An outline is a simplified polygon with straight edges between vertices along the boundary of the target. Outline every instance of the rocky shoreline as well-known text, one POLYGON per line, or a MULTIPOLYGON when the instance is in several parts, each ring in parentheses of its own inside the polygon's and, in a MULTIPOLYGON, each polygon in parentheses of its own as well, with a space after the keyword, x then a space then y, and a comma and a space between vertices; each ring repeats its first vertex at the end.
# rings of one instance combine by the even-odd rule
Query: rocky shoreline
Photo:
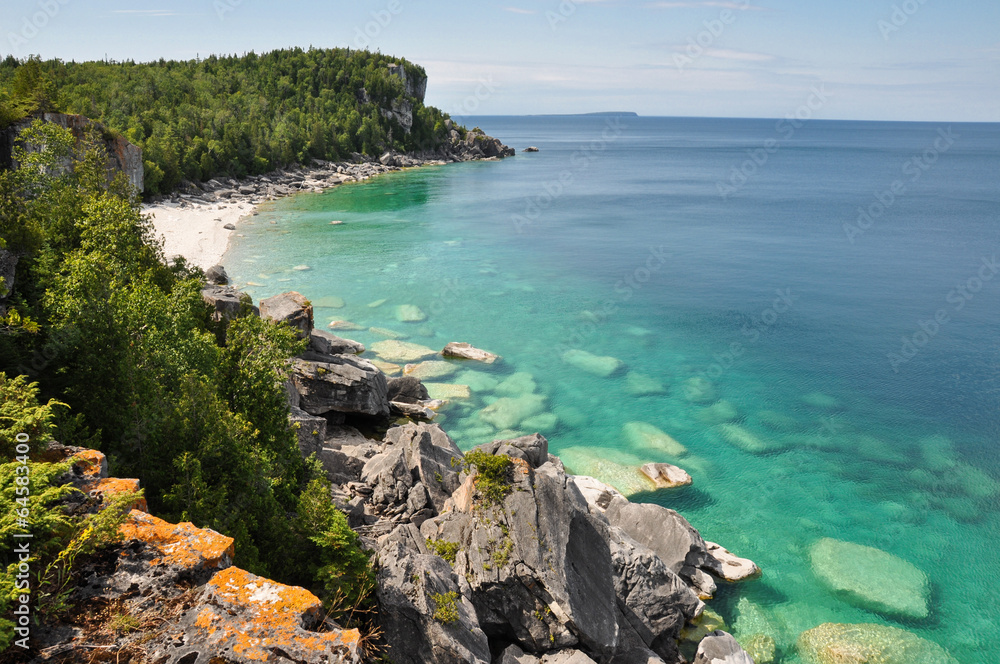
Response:
MULTIPOLYGON (((594 478, 570 473, 540 433, 491 441, 464 453, 434 420, 448 400, 434 399, 416 375, 389 377, 364 356, 365 345, 314 328, 312 304, 293 291, 253 303, 249 296, 225 284, 225 270, 214 268, 201 295, 219 320, 250 314, 290 325, 308 342, 307 350, 291 361, 286 389, 291 421, 303 457, 317 457, 332 484, 331 497, 373 557, 381 634, 364 645, 365 636, 323 618, 319 600, 306 590, 281 584, 233 567, 233 539, 207 529, 163 522, 136 505, 123 529, 124 542, 93 560, 71 598, 83 611, 113 603, 147 628, 111 637, 64 623, 47 631, 34 662, 74 661, 73 654, 103 648, 129 654, 125 660, 172 664, 247 663, 255 661, 348 663, 385 660, 403 664, 767 664, 781 657, 768 633, 744 635, 743 647, 727 631, 723 619, 705 605, 721 586, 758 577, 758 566, 703 538, 681 514, 658 504, 632 502, 614 488, 594 478)), ((885 611, 926 617, 929 585, 919 572, 883 551, 821 539, 810 553, 833 585, 885 611), (882 572, 896 579, 912 576, 910 585, 872 586, 882 572)), ((808 664, 837 664, 845 653, 858 653, 850 662, 957 664, 941 647, 902 629, 880 625, 826 623, 801 633, 795 649, 808 664)), ((138 481, 109 478, 101 453, 54 445, 57 458, 77 457, 74 482, 92 497, 138 488, 138 481)), ((451 342, 442 349, 438 360, 483 367, 503 359, 463 342, 451 342)), ((634 469, 666 487, 684 486, 691 480, 671 465, 648 464, 634 469)))
POLYGON ((466 131, 463 137, 455 126, 449 126, 450 140, 436 150, 405 154, 389 151, 377 158, 355 153, 350 162, 332 162, 316 160, 310 166, 294 165, 265 174, 243 178, 218 177, 201 183, 186 181, 175 191, 168 195, 152 198, 142 210, 151 215, 156 235, 164 240, 164 252, 168 259, 182 256, 195 266, 205 269, 220 262, 239 220, 256 212, 256 205, 298 193, 308 192, 317 193, 346 183, 359 182, 387 173, 415 167, 479 160, 496 160, 515 155, 515 150, 477 129, 466 131))

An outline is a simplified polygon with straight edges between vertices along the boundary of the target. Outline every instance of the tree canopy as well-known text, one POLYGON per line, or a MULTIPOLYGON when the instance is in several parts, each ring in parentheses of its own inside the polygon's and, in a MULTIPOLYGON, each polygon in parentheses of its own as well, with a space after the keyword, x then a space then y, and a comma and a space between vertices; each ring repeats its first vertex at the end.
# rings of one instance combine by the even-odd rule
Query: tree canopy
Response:
POLYGON ((295 48, 258 55, 254 53, 186 61, 128 62, 68 62, 30 58, 22 61, 9 57, 0 63, 0 128, 35 112, 58 111, 84 115, 106 125, 143 149, 146 195, 171 191, 182 179, 205 180, 221 175, 240 177, 267 172, 292 163, 308 163, 311 159, 342 160, 354 153, 374 155, 390 148, 402 151, 433 149, 445 141, 445 114, 407 93, 401 77, 390 72, 390 65, 400 65, 409 81, 426 76, 423 69, 406 61, 378 53, 346 49, 295 48), (387 110, 406 102, 412 107, 413 125, 409 132, 387 110))

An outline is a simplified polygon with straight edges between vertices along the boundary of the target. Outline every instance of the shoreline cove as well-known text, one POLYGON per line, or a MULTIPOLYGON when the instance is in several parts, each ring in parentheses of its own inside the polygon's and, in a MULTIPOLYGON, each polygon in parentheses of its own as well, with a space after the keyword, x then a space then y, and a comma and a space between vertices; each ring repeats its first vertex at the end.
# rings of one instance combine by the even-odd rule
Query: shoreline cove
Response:
POLYGON ((326 162, 318 159, 313 166, 294 165, 262 175, 243 178, 216 178, 198 186, 191 183, 181 191, 142 205, 142 213, 151 215, 156 239, 163 242, 164 256, 169 260, 181 255, 191 264, 204 270, 220 263, 229 248, 238 223, 259 213, 259 205, 300 193, 319 193, 343 184, 363 182, 373 177, 412 168, 445 165, 450 162, 440 159, 422 159, 415 157, 404 157, 406 166, 386 165, 377 161, 357 162, 326 162))

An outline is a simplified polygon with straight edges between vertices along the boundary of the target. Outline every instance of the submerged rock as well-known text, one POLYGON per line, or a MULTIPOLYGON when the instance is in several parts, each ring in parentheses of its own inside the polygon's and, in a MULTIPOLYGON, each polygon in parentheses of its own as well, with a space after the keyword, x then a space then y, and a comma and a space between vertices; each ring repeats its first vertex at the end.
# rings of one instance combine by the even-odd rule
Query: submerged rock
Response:
POLYGON ((319 308, 330 308, 339 309, 344 307, 346 303, 340 296, 324 296, 312 301, 313 306, 319 308))
POLYGON ((414 362, 437 354, 435 350, 420 345, 409 342, 390 339, 376 342, 372 346, 372 351, 378 355, 381 359, 392 362, 414 362))
POLYGON ((429 382, 424 384, 427 389, 431 399, 449 401, 457 400, 466 401, 471 400, 472 396, 468 386, 460 384, 436 383, 429 382))
POLYGON ((910 563, 880 549, 824 537, 810 548, 810 559, 814 573, 832 590, 859 607, 905 617, 920 619, 929 616, 928 604, 930 591, 928 578, 922 571, 910 563))
POLYGON ((673 457, 681 457, 688 453, 687 448, 669 435, 651 424, 643 422, 629 422, 623 425, 622 431, 625 438, 634 451, 641 453, 653 449, 661 451, 673 457))
POLYGON ((812 392, 806 394, 801 397, 801 401, 805 404, 819 410, 830 411, 839 410, 842 406, 839 400, 829 395, 819 392, 812 392))
POLYGON ((752 454, 764 454, 782 449, 781 445, 764 439, 748 429, 740 425, 727 423, 716 427, 724 440, 730 444, 752 454))
POLYGON ((533 394, 526 394, 518 398, 502 397, 479 412, 479 418, 501 430, 515 428, 522 422, 545 411, 547 400, 545 396, 533 394))
POLYGON ((602 377, 609 377, 623 368, 624 364, 621 360, 608 356, 598 356, 583 350, 577 349, 572 349, 563 353, 562 360, 568 364, 586 372, 602 377))
POLYGON ((826 623, 801 634, 798 641, 798 651, 808 664, 958 664, 957 660, 952 657, 940 646, 899 628, 875 624, 846 624, 826 623))
POLYGON ((695 416, 699 421, 710 426, 733 421, 739 419, 739 413, 735 406, 730 402, 726 400, 720 400, 708 407, 700 410, 695 416))
POLYGON ((492 392, 498 387, 499 381, 488 373, 472 370, 466 370, 458 375, 455 379, 457 383, 468 385, 473 392, 492 392))
POLYGON ((508 396, 517 396, 534 393, 537 388, 536 383, 532 374, 525 372, 518 372, 511 375, 497 385, 494 391, 497 394, 508 396))
POLYGON ((403 340, 409 338, 410 335, 385 328, 377 327, 370 327, 369 332, 378 336, 393 340, 403 340))
POLYGON ((625 382, 625 391, 632 396, 644 396, 665 394, 667 391, 662 382, 655 378, 647 375, 635 372, 629 372, 626 377, 625 382))
POLYGON ((775 411, 767 410, 757 412, 756 416, 757 420, 764 426, 773 431, 787 433, 798 431, 802 426, 800 422, 789 416, 775 411))
POLYGON ((751 657, 756 664, 770 664, 774 661, 776 653, 776 644, 774 639, 769 635, 758 633, 750 636, 740 642, 744 649, 751 657))
POLYGON ((418 306, 410 304, 405 304, 403 305, 399 305, 396 309, 396 317, 398 321, 412 323, 421 322, 427 319, 427 316, 418 306))
POLYGON ((404 375, 411 376, 423 380, 447 377, 456 373, 459 367, 455 363, 437 360, 430 360, 415 364, 406 364, 403 370, 404 375))
POLYGON ((702 404, 709 404, 717 400, 718 396, 715 388, 709 380, 700 376, 696 376, 685 381, 683 385, 682 390, 685 400, 691 403, 702 404))

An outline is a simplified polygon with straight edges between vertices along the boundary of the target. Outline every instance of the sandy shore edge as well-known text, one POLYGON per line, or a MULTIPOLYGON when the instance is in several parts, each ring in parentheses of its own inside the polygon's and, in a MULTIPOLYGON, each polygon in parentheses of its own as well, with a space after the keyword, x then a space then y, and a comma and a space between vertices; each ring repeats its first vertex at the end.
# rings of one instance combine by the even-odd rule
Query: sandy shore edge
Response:
POLYGON ((151 216, 156 237, 162 241, 164 254, 169 261, 176 256, 183 256, 191 265, 206 269, 220 263, 228 247, 237 222, 256 211, 256 206, 246 201, 207 204, 191 203, 179 204, 169 200, 143 206, 142 212, 151 216))
POLYGON ((220 263, 228 248, 239 221, 257 212, 257 206, 263 202, 301 193, 317 193, 346 183, 363 181, 390 172, 430 165, 443 165, 449 162, 435 158, 420 158, 393 154, 390 159, 357 163, 317 162, 316 167, 283 169, 264 175, 239 180, 228 178, 214 179, 198 186, 189 184, 183 192, 175 192, 169 197, 143 205, 142 212, 151 216, 155 237, 162 242, 164 255, 168 261, 177 256, 185 257, 190 265, 205 269, 220 263))

